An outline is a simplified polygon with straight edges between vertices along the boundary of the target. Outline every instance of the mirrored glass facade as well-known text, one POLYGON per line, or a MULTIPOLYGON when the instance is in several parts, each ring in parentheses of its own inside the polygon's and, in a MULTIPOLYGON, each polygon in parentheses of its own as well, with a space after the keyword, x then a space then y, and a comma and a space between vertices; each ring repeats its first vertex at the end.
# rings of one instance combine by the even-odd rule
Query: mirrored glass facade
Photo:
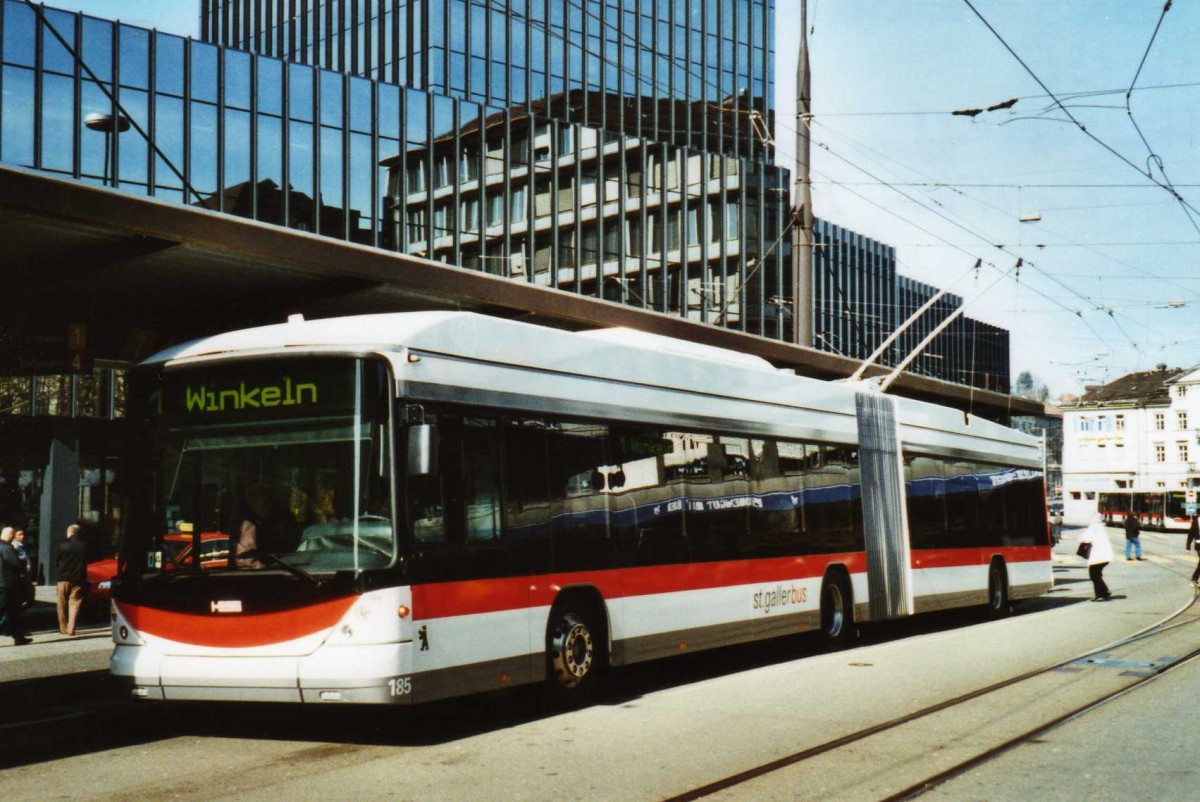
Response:
MULTIPOLYGON (((79 15, 4 0, 0 17, 0 162, 436 260, 479 271, 742 330, 774 339, 791 340, 791 272, 781 238, 786 226, 788 173, 768 163, 757 122, 747 131, 754 159, 742 153, 740 134, 720 128, 719 149, 689 134, 656 139, 622 130, 620 113, 592 118, 549 102, 496 105, 494 94, 426 92, 424 77, 404 85, 79 15)), ((621 107, 597 89, 568 86, 585 108, 621 107)), ((422 30, 429 29, 429 3, 388 4, 394 13, 420 13, 422 30)), ((702 19, 719 3, 648 3, 658 10, 700 9, 702 19)), ((280 42, 277 29, 261 31, 256 43, 280 42)), ((759 8, 767 21, 770 4, 737 2, 737 8, 759 8)), ((510 7, 503 18, 534 21, 510 7)), ((409 65, 405 77, 426 73, 409 65)))
MULTIPOLYGON (((754 0, 209 0, 202 7, 204 42, 81 15, 5 0, 0 5, 0 162, 443 262, 455 266, 791 342, 793 283, 788 201, 789 173, 772 165, 773 3, 754 0)), ((818 220, 813 265, 813 344, 834 353, 862 359, 936 290, 897 276, 893 248, 818 220)), ((1003 391, 1008 387, 1008 332, 967 318, 954 323, 911 368, 916 373, 1003 391)), ((892 364, 962 300, 947 297, 883 359, 892 364)))
MULTIPOLYGON (((896 328, 906 321, 939 292, 937 288, 897 274, 895 250, 888 245, 823 220, 814 221, 814 255, 811 282, 813 297, 813 343, 816 348, 860 360, 870 356, 896 328)), ((908 372, 1008 394, 1010 380, 1009 331, 960 315, 908 366, 908 372)), ((947 293, 898 337, 895 343, 878 362, 883 365, 897 366, 935 328, 964 303, 962 297, 947 293)))
POLYGON ((202 0, 202 39, 219 44, 412 87, 498 109, 512 108, 646 139, 770 162, 773 152, 774 4, 768 0, 202 0))

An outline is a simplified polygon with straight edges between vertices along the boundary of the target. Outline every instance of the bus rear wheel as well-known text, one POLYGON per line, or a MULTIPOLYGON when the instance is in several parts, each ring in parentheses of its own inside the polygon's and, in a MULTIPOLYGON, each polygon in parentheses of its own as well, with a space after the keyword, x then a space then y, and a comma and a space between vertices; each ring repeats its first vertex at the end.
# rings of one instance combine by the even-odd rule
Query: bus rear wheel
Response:
POLYGON ((1011 608, 1009 598, 1007 577, 1002 563, 993 561, 990 565, 988 584, 988 612, 993 617, 1002 617, 1008 614, 1011 608))
POLYGON ((593 689, 600 664, 600 654, 596 639, 598 631, 585 614, 569 607, 563 607, 552 610, 547 637, 549 684, 552 695, 561 700, 581 700, 587 697, 593 689))
POLYGON ((847 577, 840 573, 831 573, 824 581, 821 592, 820 616, 823 639, 830 648, 843 648, 853 641, 856 632, 853 611, 853 604, 850 587, 847 577))

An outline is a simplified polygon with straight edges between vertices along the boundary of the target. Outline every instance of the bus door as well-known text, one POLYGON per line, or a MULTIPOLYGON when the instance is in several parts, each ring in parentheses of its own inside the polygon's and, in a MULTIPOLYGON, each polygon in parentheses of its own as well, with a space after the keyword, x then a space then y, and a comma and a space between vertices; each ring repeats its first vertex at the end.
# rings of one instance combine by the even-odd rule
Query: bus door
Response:
POLYGON ((501 425, 496 418, 438 415, 433 421, 438 431, 438 465, 434 475, 408 478, 407 501, 412 523, 411 555, 413 590, 413 701, 423 701, 529 681, 532 676, 529 582, 514 576, 511 535, 504 525, 502 503, 501 425))

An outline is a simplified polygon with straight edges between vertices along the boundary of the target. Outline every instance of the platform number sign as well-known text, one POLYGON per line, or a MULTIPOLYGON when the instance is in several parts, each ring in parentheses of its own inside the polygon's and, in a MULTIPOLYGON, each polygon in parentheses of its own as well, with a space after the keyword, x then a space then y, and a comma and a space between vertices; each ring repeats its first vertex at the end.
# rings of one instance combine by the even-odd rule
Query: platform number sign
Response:
POLYGON ((87 329, 85 323, 73 323, 68 325, 66 344, 66 359, 65 372, 77 374, 92 372, 92 361, 88 352, 87 341, 87 329))

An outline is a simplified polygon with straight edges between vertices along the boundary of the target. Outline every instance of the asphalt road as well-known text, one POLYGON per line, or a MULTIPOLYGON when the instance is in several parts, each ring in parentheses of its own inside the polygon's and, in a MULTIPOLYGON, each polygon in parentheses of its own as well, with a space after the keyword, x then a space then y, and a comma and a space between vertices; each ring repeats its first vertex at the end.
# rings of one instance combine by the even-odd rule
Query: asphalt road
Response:
MULTIPOLYGON (((1070 658, 1149 626, 1191 602, 1190 573, 1196 558, 1184 552, 1182 535, 1144 534, 1147 561, 1127 563, 1119 557, 1105 575, 1119 599, 1093 605, 1085 571, 1068 542, 1056 553, 1055 590, 1006 619, 989 622, 976 612, 937 615, 871 628, 862 646, 824 654, 808 636, 693 655, 619 670, 593 706, 567 713, 545 712, 531 692, 521 691, 452 701, 411 710, 317 708, 124 706, 90 718, 83 734, 74 724, 0 775, 5 798, 248 799, 664 799, 1005 678, 1070 658)), ((1200 669, 1188 667, 1166 675, 1143 690, 1107 705, 928 793, 939 799, 1193 799, 1196 781, 1188 720, 1200 679, 1200 669)), ((887 759, 912 764, 931 758, 928 744, 912 742, 842 756, 818 788, 785 769, 721 793, 727 799, 878 799, 887 759)), ((990 713, 995 719, 1020 722, 1025 709, 1018 705, 990 713)))

